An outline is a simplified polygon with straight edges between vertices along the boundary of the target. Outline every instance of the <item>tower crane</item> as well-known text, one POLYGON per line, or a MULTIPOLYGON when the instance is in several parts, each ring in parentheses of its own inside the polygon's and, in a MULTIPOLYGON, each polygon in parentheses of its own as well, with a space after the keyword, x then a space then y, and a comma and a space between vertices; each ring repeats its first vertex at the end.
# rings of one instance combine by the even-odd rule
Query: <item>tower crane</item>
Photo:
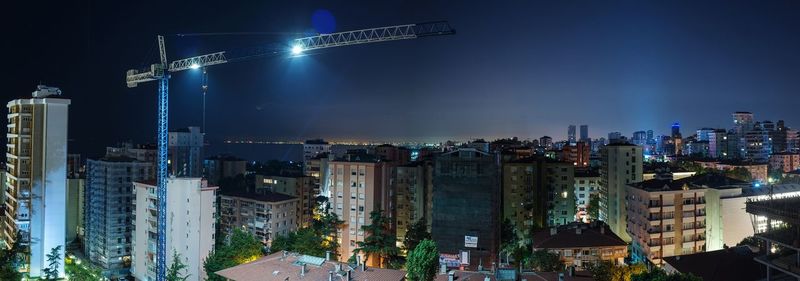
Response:
MULTIPOLYGON (((168 62, 165 49, 164 36, 158 35, 157 42, 161 61, 150 65, 149 69, 143 70, 132 69, 127 71, 126 82, 129 88, 137 87, 139 83, 158 81, 157 156, 157 185, 156 190, 158 202, 156 260, 156 280, 165 281, 166 271, 166 193, 168 157, 168 90, 171 73, 192 69, 202 68, 205 76, 207 67, 237 61, 252 59, 285 52, 272 48, 259 49, 253 52, 237 55, 222 51, 168 62)), ((398 40, 414 39, 424 37, 456 34, 447 21, 430 22, 363 29, 319 35, 294 39, 293 44, 289 50, 292 55, 299 55, 305 52, 319 49, 398 40)), ((207 86, 204 76, 203 87, 204 96, 207 86)))

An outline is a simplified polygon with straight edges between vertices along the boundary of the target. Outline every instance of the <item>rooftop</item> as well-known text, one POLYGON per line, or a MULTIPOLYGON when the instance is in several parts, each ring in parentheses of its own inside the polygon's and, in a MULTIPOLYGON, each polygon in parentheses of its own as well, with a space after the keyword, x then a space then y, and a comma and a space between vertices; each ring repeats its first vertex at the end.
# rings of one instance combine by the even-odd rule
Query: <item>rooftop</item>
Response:
POLYGON ((368 268, 364 270, 354 269, 349 265, 333 261, 328 261, 323 258, 307 256, 294 253, 288 253, 285 258, 283 252, 279 252, 248 263, 217 271, 218 275, 233 281, 274 281, 297 280, 326 281, 333 273, 333 281, 346 280, 347 271, 350 271, 351 281, 366 281, 371 280, 400 281, 405 279, 405 272, 400 270, 368 268), (300 274, 305 263, 305 273, 300 274))
POLYGON ((766 216, 766 217, 779 220, 795 225, 800 225, 800 212, 796 211, 800 209, 800 197, 784 197, 786 198, 774 199, 748 200, 746 203, 746 211, 751 214, 766 216))
POLYGON ((558 227, 557 226, 555 234, 552 234, 553 229, 549 229, 538 232, 533 235, 532 240, 533 248, 540 249, 552 249, 576 247, 600 247, 625 246, 628 244, 618 236, 612 232, 606 224, 602 223, 587 224, 583 223, 573 223, 558 227), (580 233, 576 230, 580 228, 580 233))
POLYGON ((718 173, 705 173, 675 180, 663 179, 655 179, 647 180, 642 182, 629 184, 629 186, 647 191, 683 190, 684 188, 693 189, 712 188, 717 189, 721 189, 741 187, 749 185, 747 182, 728 177, 718 173))
POLYGON ((691 273, 701 278, 706 281, 742 281, 759 280, 766 277, 766 272, 764 267, 752 259, 758 254, 753 252, 749 246, 740 246, 719 250, 680 256, 665 257, 664 261, 677 271, 683 273, 691 273))
POLYGON ((258 201, 267 202, 279 202, 297 199, 297 198, 292 196, 279 193, 272 192, 268 192, 258 193, 244 190, 236 189, 223 189, 219 191, 222 196, 226 196, 244 198, 258 201))

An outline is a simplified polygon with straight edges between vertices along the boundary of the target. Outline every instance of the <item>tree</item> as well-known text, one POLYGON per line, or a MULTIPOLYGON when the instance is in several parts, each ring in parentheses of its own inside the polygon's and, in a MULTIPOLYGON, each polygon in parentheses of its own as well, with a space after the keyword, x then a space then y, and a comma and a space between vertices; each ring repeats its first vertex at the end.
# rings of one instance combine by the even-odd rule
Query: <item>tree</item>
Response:
POLYGON ((624 265, 616 265, 610 262, 604 261, 589 267, 589 270, 596 281, 633 281, 632 277, 646 272, 646 267, 642 264, 635 264, 630 266, 624 265))
POLYGON ((214 273, 217 271, 255 260, 263 255, 263 244, 250 233, 236 227, 227 238, 225 243, 214 250, 205 260, 203 266, 208 276, 208 281, 225 281, 226 279, 214 273))
POLYGON ((736 246, 741 246, 745 245, 757 247, 757 248, 762 249, 766 248, 766 244, 763 240, 756 238, 753 236, 748 236, 750 237, 745 237, 742 241, 737 244, 736 246))
POLYGON ((20 280, 22 276, 17 268, 21 259, 19 258, 22 254, 22 248, 20 244, 20 236, 18 232, 14 239, 14 243, 12 243, 10 248, 6 249, 4 248, 0 249, 0 280, 20 280))
POLYGON ((408 281, 426 281, 433 280, 436 274, 437 269, 439 265, 439 253, 438 248, 435 242, 429 239, 424 239, 408 254, 408 259, 406 265, 408 281))
POLYGON ((531 267, 537 271, 544 272, 550 272, 563 270, 564 266, 560 259, 559 255, 548 251, 543 249, 532 252, 529 263, 531 267))
POLYGON ((190 275, 183 275, 187 267, 181 260, 181 256, 178 252, 173 249, 173 260, 170 266, 167 271, 166 281, 184 281, 188 279, 190 275))
POLYGON ((102 273, 100 268, 89 263, 83 263, 78 260, 67 258, 65 258, 65 272, 68 276, 70 281, 92 281, 99 280, 103 277, 101 275, 102 273))
POLYGON ((431 234, 427 230, 427 221, 423 218, 414 223, 409 225, 405 236, 403 242, 404 247, 407 252, 411 251, 422 241, 427 239, 431 239, 431 234))
POLYGON ((46 280, 57 280, 59 273, 58 269, 60 262, 61 258, 61 254, 60 254, 62 246, 60 244, 59 246, 52 248, 49 254, 46 255, 47 261, 49 266, 43 270, 44 276, 46 280))
POLYGON ((382 211, 376 210, 370 213, 371 224, 362 226, 361 228, 365 233, 364 241, 357 242, 359 248, 355 250, 366 255, 365 262, 372 256, 379 258, 378 266, 382 268, 386 267, 385 262, 389 259, 396 257, 400 251, 396 244, 396 237, 389 231, 389 219, 383 215, 382 211))
POLYGON ((733 178, 747 182, 749 182, 753 181, 753 179, 751 173, 746 168, 742 167, 736 167, 736 168, 728 170, 725 171, 725 175, 729 177, 733 178))
POLYGON ((597 194, 590 194, 589 199, 587 206, 587 213, 591 221, 592 220, 598 220, 599 218, 600 204, 599 199, 599 195, 597 194))

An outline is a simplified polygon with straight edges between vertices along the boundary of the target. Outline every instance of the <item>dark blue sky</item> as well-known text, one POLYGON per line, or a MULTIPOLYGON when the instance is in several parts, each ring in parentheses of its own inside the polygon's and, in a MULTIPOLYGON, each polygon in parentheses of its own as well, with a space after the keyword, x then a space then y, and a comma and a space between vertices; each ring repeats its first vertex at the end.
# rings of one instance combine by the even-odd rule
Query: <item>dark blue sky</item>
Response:
MULTIPOLYGON (((591 137, 603 136, 610 131, 632 132, 643 128, 666 134, 672 121, 680 121, 685 131, 703 127, 730 127, 730 113, 739 110, 753 111, 758 119, 785 119, 789 126, 800 127, 796 110, 800 102, 800 1, 461 1, 451 2, 407 1, 189 1, 163 4, 153 1, 138 1, 133 5, 117 1, 74 2, 45 4, 7 3, 0 13, 7 60, 2 81, 4 101, 29 94, 38 82, 61 87, 73 101, 69 131, 79 150, 96 150, 120 140, 153 141, 155 133, 155 83, 128 90, 124 84, 124 71, 156 61, 155 34, 166 34, 169 59, 215 51, 290 41, 294 34, 312 31, 311 15, 320 8, 331 11, 340 30, 448 19, 458 35, 331 49, 300 58, 269 58, 211 68, 208 113, 208 135, 213 140, 228 136, 262 136, 286 139, 321 137, 339 139, 454 138, 516 136, 524 138, 548 135, 565 139, 567 124, 589 124, 591 137), (267 31, 276 35, 255 37, 177 37, 172 35, 185 32, 236 32, 267 31)), ((176 73, 171 82, 171 127, 200 124, 199 73, 176 73)))

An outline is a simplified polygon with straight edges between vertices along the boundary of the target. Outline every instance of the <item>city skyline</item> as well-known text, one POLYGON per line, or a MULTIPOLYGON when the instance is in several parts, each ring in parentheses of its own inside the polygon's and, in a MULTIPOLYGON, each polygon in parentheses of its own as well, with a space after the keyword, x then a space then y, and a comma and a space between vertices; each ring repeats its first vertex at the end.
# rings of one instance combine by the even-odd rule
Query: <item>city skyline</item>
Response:
MULTIPOLYGON (((559 139, 568 124, 588 124, 593 138, 615 131, 627 134, 648 128, 664 134, 672 122, 680 121, 686 132, 705 127, 729 127, 731 111, 754 111, 757 120, 786 120, 786 124, 800 124, 800 117, 791 116, 800 86, 793 82, 800 42, 793 34, 800 3, 776 2, 760 5, 744 2, 660 3, 525 3, 521 6, 499 3, 495 5, 428 3, 423 11, 397 13, 417 7, 414 3, 345 3, 311 2, 300 6, 278 3, 222 6, 212 14, 203 16, 207 5, 160 4, 166 10, 183 10, 185 14, 164 18, 144 27, 132 24, 150 16, 152 9, 105 3, 78 5, 58 2, 43 8, 22 2, 11 16, 2 19, 13 39, 11 65, 19 76, 31 77, 30 81, 4 79, 6 100, 25 95, 38 83, 60 87, 73 102, 71 125, 96 122, 96 116, 107 117, 96 125, 110 128, 101 136, 80 125, 70 133, 71 150, 89 153, 93 143, 108 145, 127 140, 141 143, 154 141, 155 107, 154 86, 125 89, 123 76, 128 67, 153 61, 156 34, 166 34, 168 57, 172 59, 219 50, 227 50, 283 42, 315 30, 311 15, 320 10, 331 11, 337 31, 376 26, 447 19, 458 32, 453 36, 329 51, 297 59, 271 58, 210 70, 209 82, 207 139, 218 143, 227 136, 250 135, 280 136, 301 139, 313 137, 376 139, 450 136, 457 139, 547 135, 559 139), (180 32, 268 32, 266 36, 174 36, 180 32), (16 23, 34 15, 63 23, 55 26, 46 21, 35 21, 23 29, 16 23), (563 100, 580 101, 565 109, 563 100), (342 125, 332 126, 322 120, 333 120, 342 125), (40 44, 45 40, 59 44, 40 44)), ((200 74, 191 72, 176 75, 172 85, 170 128, 201 124, 200 74)))

